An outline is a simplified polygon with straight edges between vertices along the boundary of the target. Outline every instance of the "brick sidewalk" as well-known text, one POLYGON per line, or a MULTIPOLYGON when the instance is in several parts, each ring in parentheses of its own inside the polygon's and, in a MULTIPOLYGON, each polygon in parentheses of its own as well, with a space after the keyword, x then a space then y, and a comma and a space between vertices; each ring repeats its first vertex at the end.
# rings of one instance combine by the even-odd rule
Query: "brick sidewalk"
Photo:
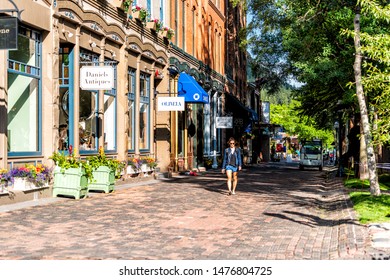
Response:
POLYGON ((259 166, 241 172, 236 196, 226 196, 225 178, 217 172, 210 172, 203 176, 190 176, 180 179, 153 181, 145 185, 121 186, 115 192, 108 194, 100 193, 82 200, 60 199, 53 203, 20 209, 0 214, 1 229, 0 234, 0 259, 144 259, 178 259, 182 260, 199 259, 265 259, 269 260, 298 259, 369 259, 382 251, 376 251, 371 247, 367 227, 359 225, 355 220, 353 211, 340 182, 324 183, 318 171, 299 171, 295 168, 282 167, 276 168, 259 166))

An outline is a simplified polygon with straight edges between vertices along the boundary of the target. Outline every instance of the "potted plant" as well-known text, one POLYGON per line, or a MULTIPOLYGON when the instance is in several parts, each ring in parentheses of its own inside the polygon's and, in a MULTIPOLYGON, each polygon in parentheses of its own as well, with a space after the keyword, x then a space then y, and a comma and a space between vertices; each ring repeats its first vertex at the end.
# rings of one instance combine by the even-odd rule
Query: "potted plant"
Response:
POLYGON ((160 33, 162 37, 167 37, 168 32, 169 28, 170 27, 165 26, 161 28, 159 32, 160 33))
POLYGON ((163 23, 158 19, 150 19, 147 23, 147 27, 151 29, 152 30, 153 30, 158 33, 159 31, 163 29, 163 23))
POLYGON ((115 182, 116 175, 121 173, 121 172, 125 164, 115 159, 107 158, 104 152, 104 148, 100 146, 98 155, 92 156, 87 157, 87 161, 88 165, 92 168, 92 174, 93 178, 88 185, 88 190, 103 191, 106 193, 110 192, 114 190, 115 182))
POLYGON ((67 155, 65 152, 55 152, 50 158, 55 162, 54 175, 53 196, 55 197, 59 195, 72 196, 76 199, 80 199, 80 197, 86 197, 88 192, 88 180, 92 180, 92 168, 85 162, 80 160, 73 152, 72 146, 70 145, 67 155))
POLYGON ((122 9, 123 7, 123 10, 127 13, 128 13, 131 6, 133 2, 133 0, 114 0, 114 3, 118 3, 115 6, 119 6, 117 5, 119 4, 122 9))
POLYGON ((207 169, 211 169, 213 162, 213 158, 211 157, 204 157, 204 164, 206 168, 207 169))
POLYGON ((175 34, 174 30, 171 28, 170 27, 167 31, 167 37, 170 41, 172 38, 175 34))
POLYGON ((137 5, 136 6, 132 8, 132 12, 129 16, 132 18, 136 19, 144 23, 144 25, 149 17, 149 11, 145 8, 141 6, 137 5))

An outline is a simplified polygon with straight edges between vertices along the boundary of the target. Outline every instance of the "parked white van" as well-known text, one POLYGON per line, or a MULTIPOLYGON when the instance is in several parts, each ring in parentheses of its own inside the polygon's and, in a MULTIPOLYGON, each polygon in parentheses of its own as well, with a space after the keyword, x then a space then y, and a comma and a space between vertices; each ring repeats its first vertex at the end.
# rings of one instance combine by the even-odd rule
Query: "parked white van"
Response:
POLYGON ((304 167, 320 168, 318 169, 322 172, 323 165, 322 144, 322 140, 313 140, 311 141, 301 141, 300 156, 299 169, 304 171, 304 167))

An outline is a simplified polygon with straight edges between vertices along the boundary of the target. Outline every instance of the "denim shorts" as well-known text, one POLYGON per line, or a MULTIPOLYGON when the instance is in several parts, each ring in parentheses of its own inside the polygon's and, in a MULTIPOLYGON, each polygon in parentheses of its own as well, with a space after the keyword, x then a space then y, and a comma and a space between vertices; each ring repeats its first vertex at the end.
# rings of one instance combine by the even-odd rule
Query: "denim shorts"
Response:
POLYGON ((238 167, 230 165, 227 165, 225 169, 226 171, 231 170, 233 172, 237 172, 238 171, 238 167))

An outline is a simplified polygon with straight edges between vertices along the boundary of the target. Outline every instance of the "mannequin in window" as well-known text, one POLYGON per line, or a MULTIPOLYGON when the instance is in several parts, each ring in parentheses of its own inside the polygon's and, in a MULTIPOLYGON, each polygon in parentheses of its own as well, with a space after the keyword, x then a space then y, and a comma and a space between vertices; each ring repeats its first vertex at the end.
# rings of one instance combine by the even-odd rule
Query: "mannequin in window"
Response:
POLYGON ((67 150, 68 148, 68 125, 66 124, 61 124, 59 127, 59 140, 58 149, 61 150, 67 150))

